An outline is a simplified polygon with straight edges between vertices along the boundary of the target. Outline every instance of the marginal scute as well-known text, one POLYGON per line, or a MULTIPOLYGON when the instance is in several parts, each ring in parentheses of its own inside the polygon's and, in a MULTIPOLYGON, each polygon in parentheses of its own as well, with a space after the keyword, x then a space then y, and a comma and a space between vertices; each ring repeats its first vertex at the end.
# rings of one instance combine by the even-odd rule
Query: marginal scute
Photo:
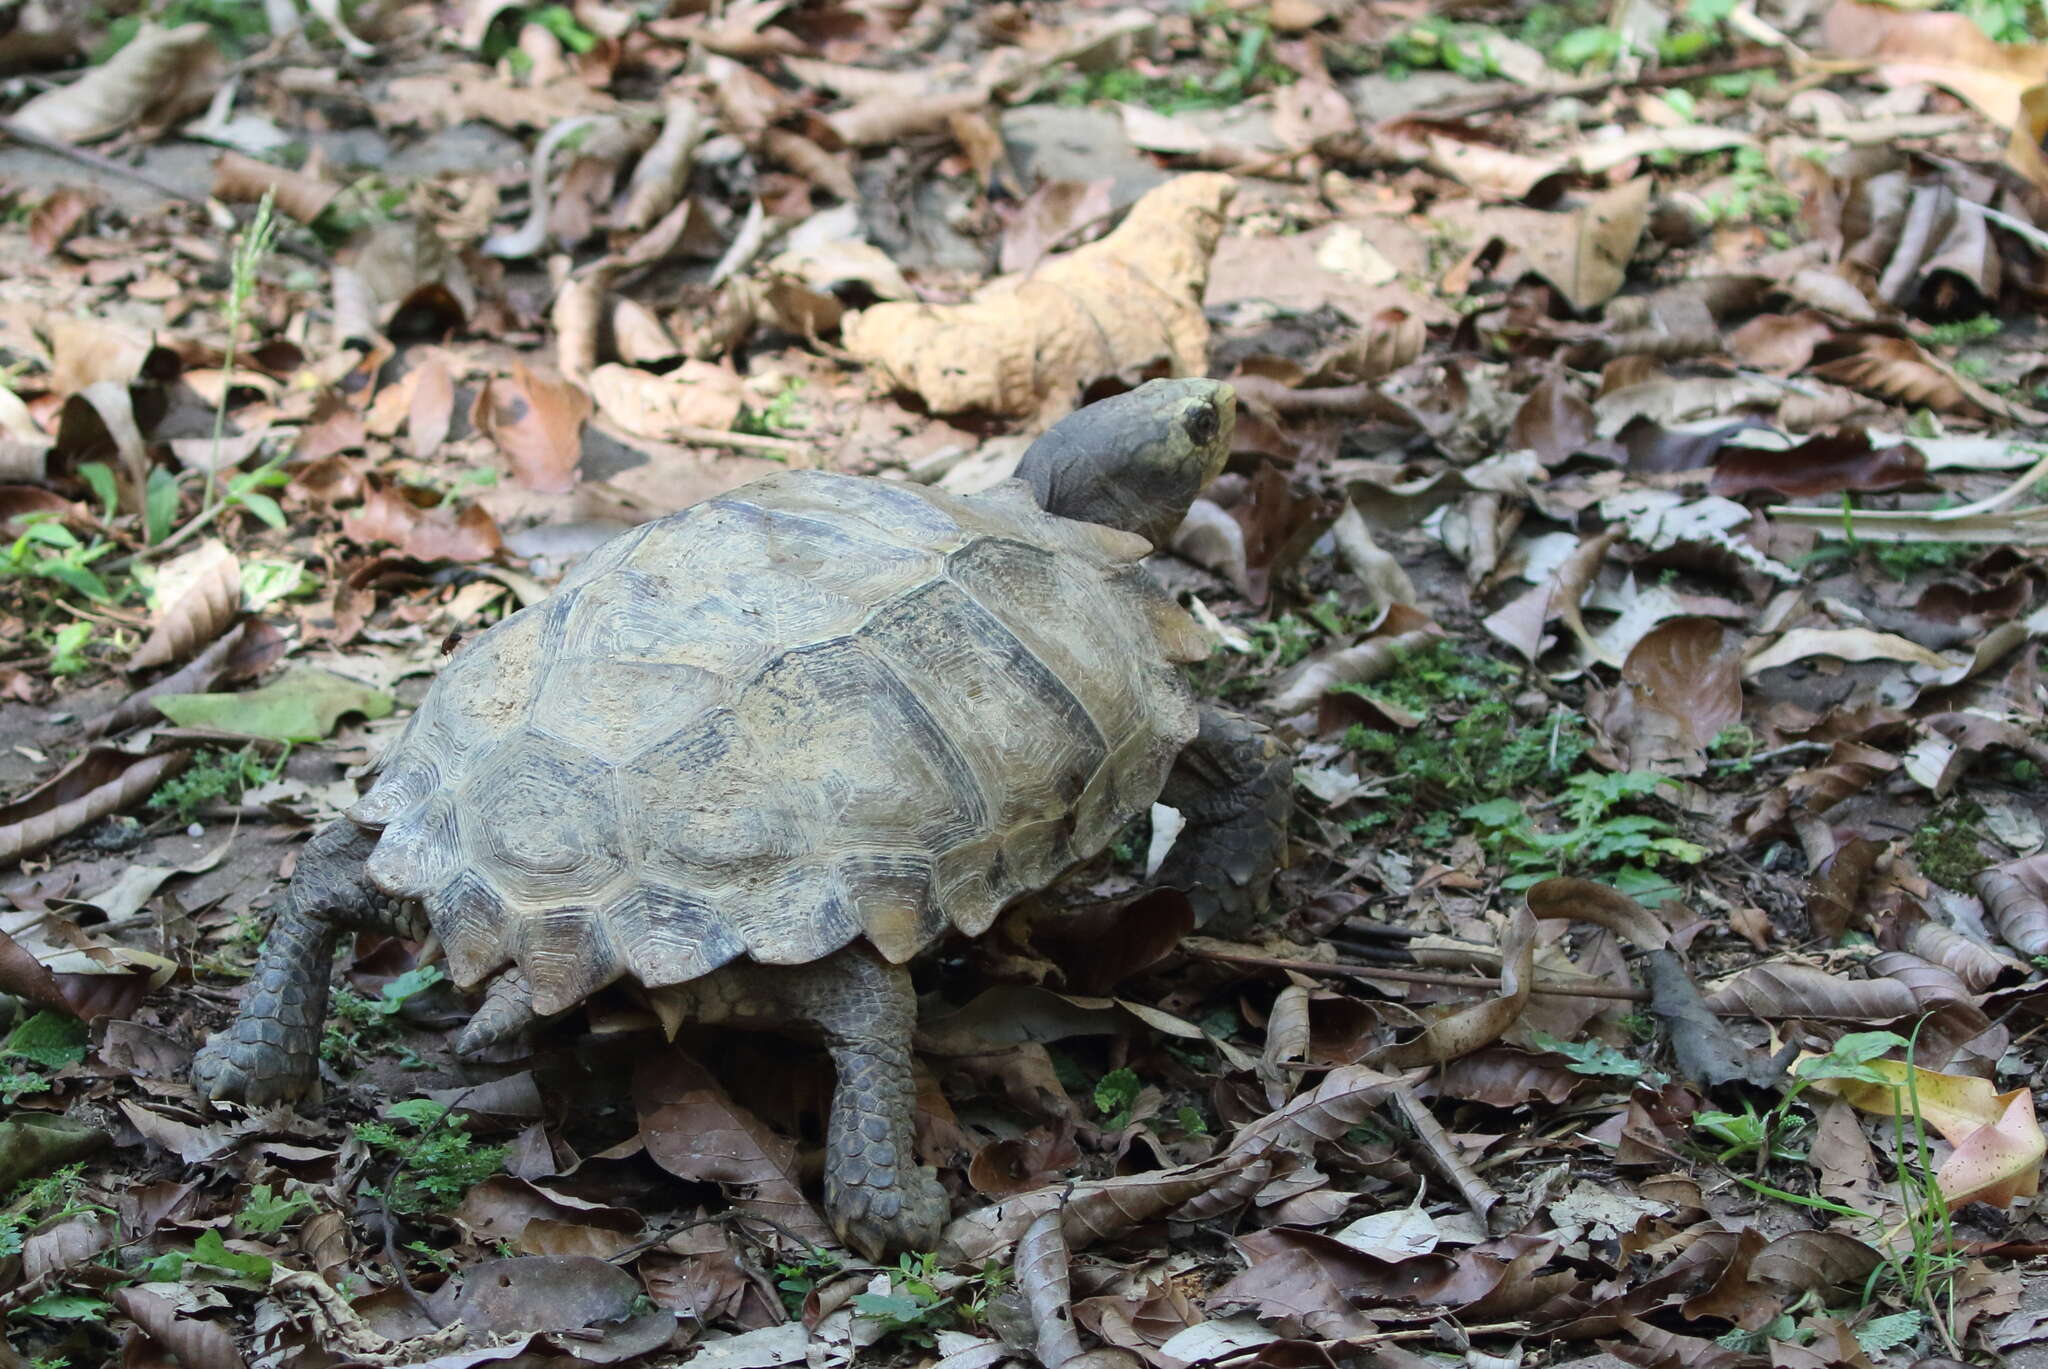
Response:
POLYGON ((474 985, 515 961, 532 981, 537 1011, 555 1013, 624 974, 653 989, 687 982, 741 957, 772 964, 809 963, 863 938, 890 961, 905 961, 951 929, 980 934, 1010 902, 1100 849, 1158 794, 1168 764, 1196 732, 1193 698, 1170 663, 1187 657, 1199 632, 1134 563, 1144 539, 1047 515, 1011 487, 980 497, 815 471, 787 471, 654 522, 591 553, 559 593, 461 646, 354 813, 382 834, 369 871, 383 888, 422 900, 458 984, 474 985))

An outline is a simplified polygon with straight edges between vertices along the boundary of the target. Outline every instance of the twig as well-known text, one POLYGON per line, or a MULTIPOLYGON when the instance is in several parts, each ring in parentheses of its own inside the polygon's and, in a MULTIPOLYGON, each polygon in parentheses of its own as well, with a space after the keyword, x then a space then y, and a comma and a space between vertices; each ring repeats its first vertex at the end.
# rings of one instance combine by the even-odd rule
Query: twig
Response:
MULTIPOLYGON (((1203 950, 1186 950, 1196 958, 1251 967, 1289 970, 1326 976, 1386 981, 1499 993, 1502 986, 1498 978, 1459 975, 1426 971, 1409 971, 1317 961, 1282 959, 1203 950)), ((1592 984, 1572 987, 1547 986, 1540 981, 1532 985, 1530 992, 1563 997, 1611 999, 1634 1002, 1647 1002, 1651 996, 1644 990, 1592 984)))
POLYGON ((1658 69, 1633 75, 1613 75, 1546 89, 1519 91, 1509 95, 1481 98, 1457 104, 1417 111, 1418 115, 1432 120, 1458 120, 1481 114, 1504 112, 1559 98, 1597 96, 1619 88, 1662 88, 1713 77, 1789 65, 1792 55, 1777 49, 1716 62, 1658 69))
POLYGON ((679 425, 671 430, 680 442, 761 451, 781 458, 808 457, 811 445, 794 439, 743 433, 694 425, 679 425))
POLYGON ((1832 750, 1832 744, 1815 741, 1799 741, 1737 757, 1716 758, 1707 762, 1712 767, 1731 767, 1759 763, 1792 755, 1813 752, 1825 753, 1832 750))
POLYGON ((204 208, 208 201, 207 197, 170 184, 142 171, 99 154, 26 129, 8 120, 0 119, 0 133, 19 142, 110 176, 127 179, 148 187, 167 197, 204 208))

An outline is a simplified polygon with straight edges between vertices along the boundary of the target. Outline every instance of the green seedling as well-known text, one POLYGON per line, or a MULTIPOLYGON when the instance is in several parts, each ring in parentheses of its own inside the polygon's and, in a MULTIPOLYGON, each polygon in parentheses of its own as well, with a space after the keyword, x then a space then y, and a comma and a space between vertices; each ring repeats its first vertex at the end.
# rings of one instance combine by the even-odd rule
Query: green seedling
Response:
POLYGON ((364 1188, 374 1196, 381 1196, 393 1214, 419 1216, 452 1207, 474 1186, 499 1171, 506 1153, 505 1146, 481 1146, 462 1128, 445 1103, 419 1097, 393 1105, 387 1110, 392 1120, 358 1124, 353 1131, 358 1139, 395 1162, 394 1172, 386 1189, 364 1188), (395 1123, 411 1129, 404 1132, 395 1123))
MULTIPOLYGON (((345 987, 336 990, 330 1011, 335 1020, 327 1027, 322 1044, 322 1058, 335 1063, 365 1054, 370 1047, 389 1040, 395 1019, 410 1000, 446 978, 438 966, 430 965, 411 969, 382 985, 378 998, 368 999, 345 987)), ((412 1069, 424 1064, 415 1053, 402 1052, 401 1063, 412 1069)))
POLYGON ((823 1248, 813 1248, 803 1260, 777 1264, 774 1269, 780 1296, 791 1319, 801 1318, 807 1297, 824 1280, 841 1269, 839 1258, 823 1248))
POLYGON ((19 577, 36 577, 55 581, 94 603, 111 603, 113 597, 104 581, 90 566, 115 548, 97 537, 85 544, 50 513, 25 514, 18 522, 21 532, 0 551, 0 583, 19 577))
POLYGON ((1669 892, 1670 884, 1655 869, 1668 863, 1697 864, 1707 856, 1707 849, 1678 837, 1670 823, 1653 815, 1617 811, 1624 803, 1649 796, 1670 782, 1665 777, 1643 772, 1619 774, 1587 773, 1568 778, 1560 811, 1567 824, 1562 830, 1538 830, 1518 801, 1506 797, 1468 806, 1459 814, 1479 825, 1482 844, 1512 871, 1502 886, 1521 890, 1556 874, 1584 873, 1639 897, 1669 892))
POLYGON ((1912 836, 1910 849, 1922 873, 1951 890, 1968 891, 1973 887, 1974 877, 1988 865, 1980 844, 1983 808, 1967 799, 1953 799, 1937 808, 1912 836))
POLYGON ((191 824, 208 805, 218 802, 238 803, 246 791, 270 782, 282 772, 289 753, 284 751, 273 761, 265 761, 253 743, 235 752, 216 747, 204 749, 177 775, 161 784, 147 801, 147 807, 168 813, 180 824, 191 824))
POLYGON ((1137 1074, 1127 1066, 1112 1071, 1102 1076, 1093 1089, 1092 1098, 1099 1113, 1106 1119, 1104 1125, 1107 1130, 1116 1131, 1130 1124, 1131 1114, 1143 1086, 1137 1074))
POLYGON ((236 1214, 236 1224, 242 1231, 254 1235, 275 1235, 314 1207, 312 1198, 302 1191, 275 1196, 269 1185, 259 1184, 252 1186, 246 1201, 236 1214))
POLYGON ((84 1024, 66 1015, 45 1010, 37 1012, 16 1026, 0 1044, 0 1105, 11 1105, 22 1096, 46 1092, 53 1086, 43 1071, 53 1072, 84 1061, 88 1036, 84 1024))

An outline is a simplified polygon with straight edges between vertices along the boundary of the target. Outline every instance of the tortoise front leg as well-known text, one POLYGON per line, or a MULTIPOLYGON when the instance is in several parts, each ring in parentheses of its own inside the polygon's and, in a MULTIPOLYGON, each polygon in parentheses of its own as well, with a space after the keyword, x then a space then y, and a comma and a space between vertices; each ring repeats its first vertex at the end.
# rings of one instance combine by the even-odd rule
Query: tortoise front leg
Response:
POLYGON ((201 1097, 260 1105, 297 1099, 312 1092, 317 1081, 318 1055, 326 1011, 335 935, 341 926, 362 926, 408 932, 416 931, 400 909, 365 881, 363 866, 378 835, 343 818, 322 829, 303 850, 282 907, 266 937, 235 1023, 207 1043, 194 1059, 192 1079, 201 1097))
POLYGON ((1237 713, 1204 705, 1198 735, 1180 755, 1161 796, 1161 802, 1180 810, 1187 824, 1159 872, 1160 883, 1187 891, 1198 925, 1213 935, 1231 936, 1248 932, 1267 914, 1273 877, 1284 865, 1292 807, 1292 757, 1266 728, 1237 713))
POLYGON ((873 1261, 888 1252, 933 1250, 950 1211, 949 1199, 930 1168, 916 1165, 913 1137, 915 1092, 911 1055, 916 1005, 910 975, 861 944, 809 964, 782 966, 735 962, 699 979, 654 991, 683 1019, 709 1024, 721 1023, 823 1040, 832 1058, 837 1078, 828 1126, 825 1183, 825 1214, 841 1240, 873 1261))
POLYGON ((951 1204, 931 1169, 916 1164, 914 1145, 915 1088, 910 1044, 915 1025, 915 998, 908 971, 861 949, 849 949, 819 963, 819 994, 806 1008, 824 1034, 838 1076, 828 1130, 824 1181, 826 1214, 839 1238, 872 1261, 891 1251, 935 1250, 951 1204))

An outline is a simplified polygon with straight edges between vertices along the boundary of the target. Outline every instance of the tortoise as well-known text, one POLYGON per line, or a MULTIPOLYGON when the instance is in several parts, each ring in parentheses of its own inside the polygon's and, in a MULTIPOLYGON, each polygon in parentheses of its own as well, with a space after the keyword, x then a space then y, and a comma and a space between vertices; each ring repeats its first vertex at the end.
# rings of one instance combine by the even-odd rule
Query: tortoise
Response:
POLYGON ((1255 919, 1283 857, 1291 784, 1288 757, 1262 726, 1198 702, 1176 666, 1207 656, 1204 634, 1139 562, 1172 532, 1228 454, 1237 401, 1229 386, 1202 379, 1157 380, 1074 412, 1031 444, 1012 479, 976 495, 810 469, 779 472, 622 534, 587 555, 552 594, 475 637, 452 657, 358 801, 303 849, 235 1021, 194 1059, 194 1083, 205 1098, 268 1105, 313 1090, 335 935, 358 927, 437 937, 456 985, 485 991, 456 1048, 469 1056, 621 979, 640 988, 671 1030, 686 1018, 822 1038, 838 1076, 827 1128, 824 1209, 839 1238, 869 1257, 933 1247, 949 1209, 944 1189, 912 1153, 914 998, 906 961, 950 931, 980 935, 1007 906, 1104 849, 1133 816, 1164 800, 1188 820, 1158 877, 1189 892, 1200 920, 1255 919))

